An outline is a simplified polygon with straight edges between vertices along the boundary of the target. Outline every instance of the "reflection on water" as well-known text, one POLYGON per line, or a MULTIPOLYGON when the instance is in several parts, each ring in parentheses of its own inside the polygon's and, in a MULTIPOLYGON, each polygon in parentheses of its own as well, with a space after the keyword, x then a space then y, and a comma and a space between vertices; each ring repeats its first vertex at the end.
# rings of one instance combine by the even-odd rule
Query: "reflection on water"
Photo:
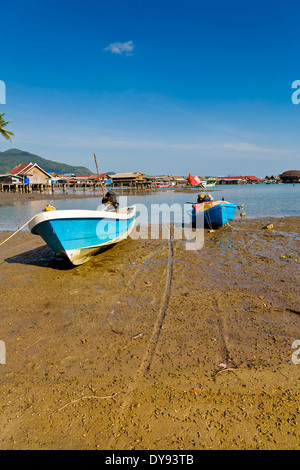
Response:
MULTIPOLYGON (((285 184, 273 185, 260 184, 256 185, 225 185, 219 186, 214 190, 209 190, 215 200, 223 198, 228 201, 239 205, 243 204, 246 217, 251 218, 292 216, 296 216, 300 215, 300 184, 285 184)), ((80 209, 95 210, 101 202, 101 196, 98 192, 94 197, 87 198, 67 199, 55 200, 49 194, 49 200, 41 201, 30 200, 23 203, 5 204, 1 205, 1 193, 0 196, 0 230, 11 230, 15 231, 34 216, 43 210, 47 204, 53 205, 58 209, 80 209)), ((138 195, 133 192, 126 194, 124 192, 120 200, 121 206, 135 204, 143 204, 147 209, 145 216, 145 212, 138 217, 141 224, 152 222, 146 215, 151 213, 151 205, 167 204, 173 207, 179 216, 185 212, 189 206, 185 206, 187 202, 195 202, 199 189, 194 191, 181 191, 173 190, 149 192, 142 194, 138 192, 138 195), (127 201, 124 198, 126 195, 127 201)), ((239 218, 239 211, 236 211, 235 218, 239 218)))

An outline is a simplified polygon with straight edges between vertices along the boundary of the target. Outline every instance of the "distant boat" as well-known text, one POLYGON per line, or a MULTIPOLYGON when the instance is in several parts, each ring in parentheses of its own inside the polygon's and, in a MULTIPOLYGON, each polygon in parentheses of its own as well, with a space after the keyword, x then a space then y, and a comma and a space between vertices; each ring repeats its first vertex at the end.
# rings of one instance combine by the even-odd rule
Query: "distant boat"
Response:
POLYGON ((215 186, 216 184, 217 183, 213 181, 201 180, 197 175, 193 177, 190 172, 188 178, 188 183, 194 188, 200 188, 198 187, 207 188, 211 188, 215 186))
POLYGON ((233 219, 235 211, 238 207, 236 205, 225 201, 210 201, 208 202, 193 204, 192 209, 188 213, 191 217, 193 225, 195 224, 198 218, 204 217, 204 228, 216 228, 224 226, 228 222, 233 219))
POLYGON ((49 211, 43 212, 35 216, 29 224, 29 228, 33 234, 41 236, 48 246, 52 248, 57 255, 62 255, 68 258, 73 265, 81 265, 87 261, 97 252, 103 247, 116 243, 127 238, 134 226, 136 213, 136 207, 132 206, 120 209, 116 211, 109 210, 110 206, 103 206, 103 210, 65 210, 49 211))
POLYGON ((206 188, 211 188, 216 186, 216 182, 213 182, 201 181, 201 185, 205 187, 206 188))
POLYGON ((172 184, 157 184, 156 187, 158 189, 167 189, 173 186, 172 184))

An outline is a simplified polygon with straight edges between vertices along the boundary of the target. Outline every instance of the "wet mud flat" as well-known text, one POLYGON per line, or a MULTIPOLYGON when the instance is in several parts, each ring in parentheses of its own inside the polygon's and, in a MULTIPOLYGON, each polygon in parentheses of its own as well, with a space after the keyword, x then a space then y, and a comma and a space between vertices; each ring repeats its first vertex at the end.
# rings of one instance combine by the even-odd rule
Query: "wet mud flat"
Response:
MULTIPOLYGON (((110 449, 114 450, 279 449, 300 449, 299 418, 300 380, 300 357, 293 345, 300 337, 299 217, 281 219, 236 220, 221 230, 205 231, 205 243, 201 250, 186 250, 185 240, 173 239, 173 229, 167 239, 126 240, 97 255, 85 265, 73 268, 66 260, 57 258, 41 239, 26 232, 21 233, 0 248, 0 294, 1 298, 0 337, 6 347, 6 364, 0 364, 0 449, 110 449), (274 230, 262 228, 272 222, 274 230)), ((10 234, 0 233, 0 243, 10 234)))
MULTIPOLYGON (((93 189, 90 187, 85 189, 81 188, 74 189, 69 187, 67 191, 63 191, 59 188, 54 191, 50 190, 43 192, 36 191, 29 193, 24 193, 6 192, 0 193, 0 204, 14 204, 25 203, 32 200, 39 201, 44 200, 48 202, 52 200, 71 199, 94 198, 102 198, 103 192, 102 188, 93 189)), ((120 195, 145 195, 151 193, 155 194, 159 191, 156 189, 123 189, 114 187, 113 191, 120 195)), ((195 195, 195 190, 184 188, 174 188, 170 191, 182 192, 195 195)), ((218 192, 220 189, 210 189, 211 192, 218 192)))

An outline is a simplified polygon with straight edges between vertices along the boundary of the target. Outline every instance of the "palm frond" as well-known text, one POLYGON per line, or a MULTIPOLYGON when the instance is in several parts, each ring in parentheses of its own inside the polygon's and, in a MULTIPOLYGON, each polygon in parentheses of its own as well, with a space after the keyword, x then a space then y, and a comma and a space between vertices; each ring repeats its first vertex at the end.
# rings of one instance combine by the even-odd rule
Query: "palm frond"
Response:
POLYGON ((11 136, 14 136, 14 133, 5 129, 5 128, 7 125, 13 123, 10 121, 5 121, 3 118, 4 115, 5 117, 5 113, 1 114, 0 115, 0 135, 1 135, 5 138, 3 139, 9 140, 12 142, 11 136))

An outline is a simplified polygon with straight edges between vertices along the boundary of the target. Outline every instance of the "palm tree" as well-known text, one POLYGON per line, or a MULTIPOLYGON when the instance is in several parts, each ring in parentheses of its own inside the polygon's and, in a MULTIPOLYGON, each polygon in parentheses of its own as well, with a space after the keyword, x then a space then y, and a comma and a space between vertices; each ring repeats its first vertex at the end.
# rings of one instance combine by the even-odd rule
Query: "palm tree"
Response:
POLYGON ((4 114, 0 114, 0 135, 4 137, 6 140, 10 140, 12 142, 11 136, 14 136, 14 133, 5 129, 5 128, 8 124, 13 123, 10 121, 6 122, 3 118, 4 115, 5 117, 5 112, 4 114))

